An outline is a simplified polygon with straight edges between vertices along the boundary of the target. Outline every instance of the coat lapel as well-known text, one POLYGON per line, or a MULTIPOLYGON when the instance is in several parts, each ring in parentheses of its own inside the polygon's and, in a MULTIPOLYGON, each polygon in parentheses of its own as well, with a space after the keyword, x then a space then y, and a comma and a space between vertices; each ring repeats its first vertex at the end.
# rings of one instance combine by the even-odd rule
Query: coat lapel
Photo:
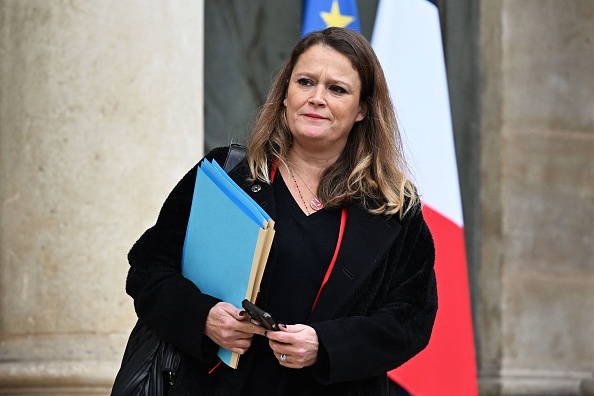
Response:
POLYGON ((373 215, 359 205, 350 205, 342 244, 333 270, 321 294, 317 304, 310 317, 311 322, 332 318, 338 310, 352 298, 353 294, 357 292, 371 273, 382 261, 401 230, 401 224, 393 218, 387 219, 385 217, 373 215))

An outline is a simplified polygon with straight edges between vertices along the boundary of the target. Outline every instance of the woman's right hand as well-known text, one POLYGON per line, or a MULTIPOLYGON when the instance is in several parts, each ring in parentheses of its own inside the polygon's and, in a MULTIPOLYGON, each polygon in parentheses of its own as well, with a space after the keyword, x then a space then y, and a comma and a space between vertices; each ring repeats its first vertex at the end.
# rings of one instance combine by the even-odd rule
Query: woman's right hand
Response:
POLYGON ((218 345, 235 353, 243 354, 249 349, 254 334, 265 335, 265 329, 247 320, 249 316, 244 311, 237 308, 230 303, 220 302, 211 308, 207 318, 204 333, 207 336, 218 345))

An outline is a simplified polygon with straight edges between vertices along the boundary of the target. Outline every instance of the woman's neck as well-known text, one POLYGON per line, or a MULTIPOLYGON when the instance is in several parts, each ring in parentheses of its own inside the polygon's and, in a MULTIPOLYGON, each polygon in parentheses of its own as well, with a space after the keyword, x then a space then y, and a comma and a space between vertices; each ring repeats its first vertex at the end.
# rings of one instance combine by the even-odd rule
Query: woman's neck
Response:
POLYGON ((339 158, 340 154, 321 152, 312 152, 306 151, 296 146, 295 146, 290 149, 287 159, 291 167, 295 168, 302 173, 314 178, 319 178, 323 172, 339 158))

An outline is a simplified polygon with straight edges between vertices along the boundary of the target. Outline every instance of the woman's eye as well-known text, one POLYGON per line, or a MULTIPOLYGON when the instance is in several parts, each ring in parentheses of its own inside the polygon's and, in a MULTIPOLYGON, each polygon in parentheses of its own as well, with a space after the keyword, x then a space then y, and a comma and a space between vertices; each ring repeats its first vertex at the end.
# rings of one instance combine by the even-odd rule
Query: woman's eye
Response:
POLYGON ((343 94, 347 92, 345 89, 339 86, 331 86, 330 89, 331 90, 336 93, 343 94))
POLYGON ((311 80, 305 78, 301 78, 297 81, 299 85, 305 86, 309 86, 313 85, 311 80))

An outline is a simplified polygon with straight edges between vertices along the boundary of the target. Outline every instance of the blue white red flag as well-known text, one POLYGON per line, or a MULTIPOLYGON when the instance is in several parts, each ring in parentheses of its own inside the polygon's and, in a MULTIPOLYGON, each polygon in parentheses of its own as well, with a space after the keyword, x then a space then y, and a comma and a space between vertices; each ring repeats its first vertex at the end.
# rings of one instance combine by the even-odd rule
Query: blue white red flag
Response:
POLYGON ((454 395, 459 396, 477 396, 477 385, 475 355, 464 237, 464 229, 446 73, 438 10, 434 2, 427 0, 380 0, 373 32, 372 43, 384 70, 395 107, 416 184, 422 194, 423 212, 434 237, 436 249, 435 269, 437 278, 439 306, 432 336, 427 348, 404 365, 389 373, 391 378, 414 396, 454 395))

